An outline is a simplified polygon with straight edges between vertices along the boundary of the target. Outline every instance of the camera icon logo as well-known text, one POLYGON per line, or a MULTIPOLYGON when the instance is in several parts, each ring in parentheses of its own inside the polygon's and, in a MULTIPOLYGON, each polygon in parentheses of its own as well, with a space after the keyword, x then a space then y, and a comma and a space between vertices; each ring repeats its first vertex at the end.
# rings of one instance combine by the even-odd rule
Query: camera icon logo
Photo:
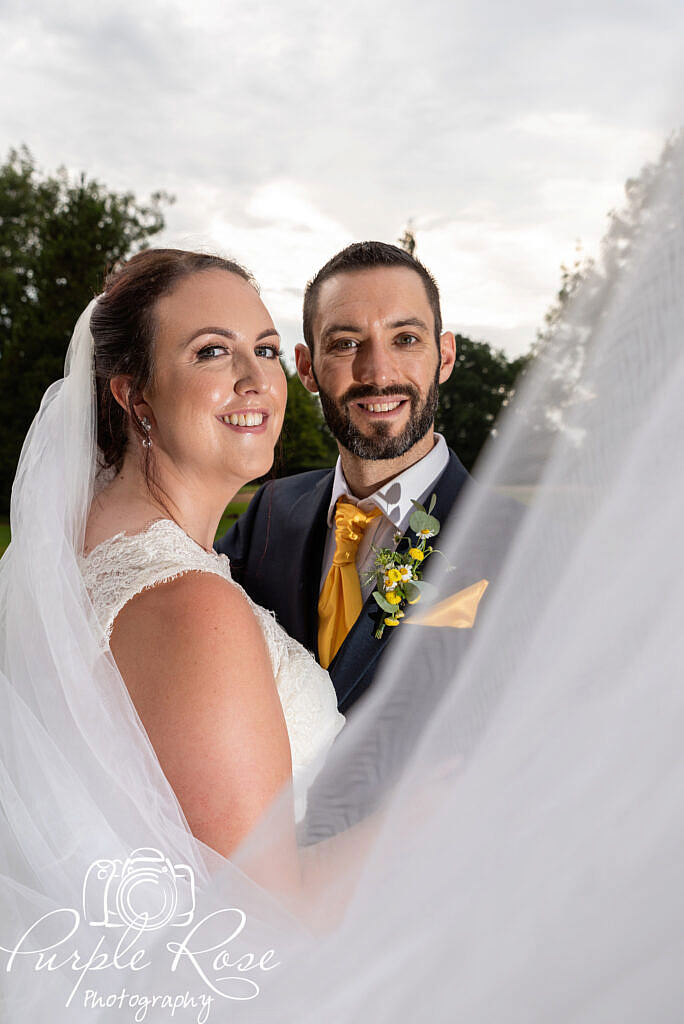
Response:
POLYGON ((84 920, 93 926, 116 927, 132 926, 141 931, 158 929, 166 925, 183 926, 191 923, 195 910, 195 887, 193 870, 183 863, 174 865, 157 848, 138 848, 125 860, 95 860, 87 870, 83 884, 83 904, 84 920))

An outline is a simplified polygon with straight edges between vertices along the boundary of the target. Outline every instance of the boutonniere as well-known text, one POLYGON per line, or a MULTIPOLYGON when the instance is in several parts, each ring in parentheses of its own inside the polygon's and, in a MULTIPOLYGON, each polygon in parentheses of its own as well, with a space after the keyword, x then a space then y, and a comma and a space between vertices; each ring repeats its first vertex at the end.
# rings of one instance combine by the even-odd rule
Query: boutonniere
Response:
MULTIPOLYGON (((414 510, 408 524, 418 539, 417 544, 402 552, 388 548, 374 548, 375 556, 374 568, 365 574, 367 583, 374 578, 378 585, 372 596, 384 614, 376 627, 375 638, 381 638, 386 627, 396 627, 405 614, 404 609, 407 604, 413 605, 420 600, 421 592, 427 585, 422 579, 422 571, 425 560, 436 550, 428 542, 440 532, 440 521, 431 514, 436 504, 436 495, 432 494, 428 509, 413 499, 414 510)), ((402 535, 398 534, 394 536, 397 543, 402 535)))

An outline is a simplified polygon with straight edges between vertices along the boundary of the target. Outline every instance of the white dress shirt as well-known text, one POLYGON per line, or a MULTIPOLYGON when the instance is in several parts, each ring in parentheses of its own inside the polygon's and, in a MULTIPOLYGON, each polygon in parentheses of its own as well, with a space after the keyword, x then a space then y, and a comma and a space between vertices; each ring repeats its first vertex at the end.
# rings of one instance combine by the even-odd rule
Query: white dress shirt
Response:
POLYGON ((361 582, 362 597, 365 601, 375 587, 375 580, 364 583, 363 573, 373 569, 375 557, 373 548, 386 547, 394 550, 397 545, 394 539, 396 533, 403 535, 408 527, 410 517, 414 509, 412 499, 425 504, 429 499, 435 484, 449 462, 449 449, 443 436, 435 432, 435 444, 428 454, 363 500, 352 495, 342 469, 341 460, 337 461, 327 520, 328 524, 320 584, 321 590, 332 564, 335 548, 335 522, 334 518, 336 502, 341 496, 367 513, 377 507, 383 514, 370 522, 359 545, 356 560, 356 566, 361 582))

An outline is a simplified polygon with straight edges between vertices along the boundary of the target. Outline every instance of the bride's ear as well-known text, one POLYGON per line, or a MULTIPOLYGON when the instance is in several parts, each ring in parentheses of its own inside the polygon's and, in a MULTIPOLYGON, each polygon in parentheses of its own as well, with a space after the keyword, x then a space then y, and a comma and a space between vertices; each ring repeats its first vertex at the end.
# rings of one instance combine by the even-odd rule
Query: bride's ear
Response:
POLYGON ((132 394, 131 389, 133 378, 129 375, 122 374, 113 377, 110 381, 110 388, 114 398, 127 415, 132 415, 139 422, 146 416, 153 423, 153 414, 150 406, 145 402, 141 393, 132 394))
POLYGON ((110 383, 110 390, 115 400, 127 414, 129 411, 129 397, 132 380, 131 375, 119 375, 111 378, 110 383))

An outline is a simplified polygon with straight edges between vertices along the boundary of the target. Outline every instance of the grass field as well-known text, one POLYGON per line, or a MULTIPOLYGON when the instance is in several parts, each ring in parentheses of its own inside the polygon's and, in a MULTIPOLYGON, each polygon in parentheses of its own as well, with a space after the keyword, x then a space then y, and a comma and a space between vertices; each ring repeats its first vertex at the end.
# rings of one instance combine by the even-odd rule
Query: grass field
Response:
MULTIPOLYGON (((220 521, 216 534, 217 538, 221 537, 230 527, 242 512, 244 512, 257 488, 252 485, 244 488, 236 495, 236 499, 228 505, 220 521)), ((497 487, 498 492, 514 498, 526 505, 531 504, 535 489, 534 487, 520 486, 497 487)), ((8 518, 0 518, 0 555, 4 552, 10 540, 10 531, 8 518)))
MULTIPOLYGON (((217 538, 223 535, 248 506, 250 500, 257 488, 253 487, 245 487, 237 494, 235 500, 228 505, 220 521, 216 534, 217 538)), ((4 552, 10 541, 10 527, 8 518, 0 518, 0 555, 4 552)))

